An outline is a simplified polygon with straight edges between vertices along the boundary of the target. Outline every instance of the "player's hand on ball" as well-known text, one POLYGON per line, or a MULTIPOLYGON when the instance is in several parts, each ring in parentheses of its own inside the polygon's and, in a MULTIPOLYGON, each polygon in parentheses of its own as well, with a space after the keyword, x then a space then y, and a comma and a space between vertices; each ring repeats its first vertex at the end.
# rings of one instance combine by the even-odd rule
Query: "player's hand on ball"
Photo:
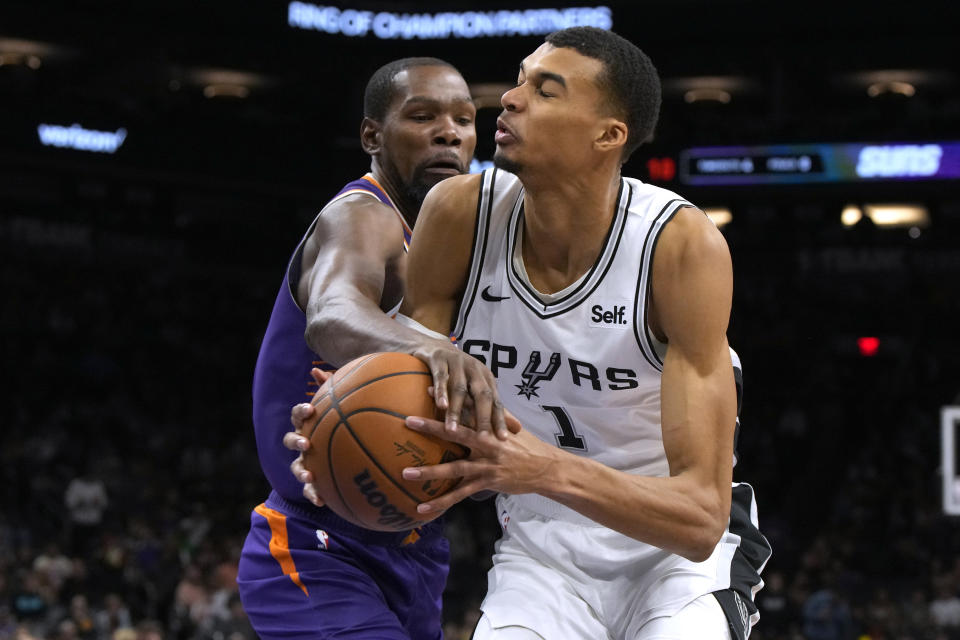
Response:
POLYGON ((438 408, 445 412, 445 423, 448 431, 453 432, 463 423, 464 406, 472 405, 473 428, 478 431, 489 431, 495 433, 498 438, 503 439, 507 437, 509 430, 504 417, 504 409, 497 392, 496 380, 490 370, 477 359, 461 351, 448 342, 440 340, 432 340, 414 354, 429 365, 434 383, 434 399, 438 408))
MULTIPOLYGON (((468 396, 461 410, 459 425, 477 430, 477 424, 474 415, 474 404, 472 399, 468 396)), ((503 409, 505 423, 509 433, 518 433, 522 428, 521 423, 508 410, 503 409)), ((434 387, 428 387, 428 393, 435 398, 435 392, 434 387)))
POLYGON ((405 468, 402 475, 405 480, 418 482, 462 478, 456 488, 438 498, 419 505, 417 511, 422 514, 431 514, 444 511, 465 498, 489 490, 510 494, 535 493, 550 482, 550 477, 557 467, 557 449, 521 428, 516 418, 508 413, 504 416, 518 431, 511 430, 504 441, 492 436, 489 431, 475 431, 471 429, 459 429, 452 433, 445 429, 444 423, 424 417, 407 417, 406 424, 410 429, 459 444, 471 450, 468 458, 441 464, 405 468))
MULTIPOLYGON (((314 485, 313 474, 303 466, 303 453, 310 448, 310 441, 302 435, 304 423, 315 415, 314 407, 308 403, 302 403, 294 406, 291 412, 291 422, 296 431, 286 433, 283 438, 283 444, 288 449, 301 453, 290 465, 291 471, 298 480, 304 483, 303 490, 304 497, 317 506, 323 506, 324 502, 320 497, 314 485)), ((310 373, 320 387, 332 376, 332 372, 326 372, 314 367, 310 373)))

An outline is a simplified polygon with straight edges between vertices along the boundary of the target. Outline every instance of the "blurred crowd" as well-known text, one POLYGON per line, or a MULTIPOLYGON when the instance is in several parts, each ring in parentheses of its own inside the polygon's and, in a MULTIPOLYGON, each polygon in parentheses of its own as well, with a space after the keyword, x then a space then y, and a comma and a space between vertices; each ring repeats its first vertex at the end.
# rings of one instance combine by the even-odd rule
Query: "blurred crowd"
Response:
MULTIPOLYGON (((255 356, 289 250, 295 243, 305 220, 289 220, 276 231, 223 229, 208 221, 186 218, 150 223, 146 237, 135 214, 116 228, 83 227, 76 218, 41 224, 29 233, 0 224, 0 247, 6 255, 0 274, 8 303, 2 306, 5 405, 0 449, 0 640, 240 640, 255 637, 240 605, 234 580, 251 510, 268 490, 258 468, 250 418, 250 384, 255 356), (68 234, 71 223, 88 232, 68 234)), ((830 218, 788 208, 766 218, 761 211, 726 228, 737 273, 731 341, 744 361, 745 391, 739 465, 734 478, 756 487, 761 528, 774 548, 758 598, 762 618, 753 640, 960 640, 960 523, 940 511, 939 414, 941 405, 960 402, 960 375, 955 320, 960 309, 956 287, 960 266, 948 237, 929 232, 911 239, 904 230, 844 229, 830 218), (878 335, 880 348, 872 358, 859 355, 856 337, 878 335), (870 261, 879 251, 899 257, 870 261)), ((459 504, 446 518, 454 560, 445 599, 447 640, 467 640, 486 586, 485 572, 499 531, 490 502, 459 504)))

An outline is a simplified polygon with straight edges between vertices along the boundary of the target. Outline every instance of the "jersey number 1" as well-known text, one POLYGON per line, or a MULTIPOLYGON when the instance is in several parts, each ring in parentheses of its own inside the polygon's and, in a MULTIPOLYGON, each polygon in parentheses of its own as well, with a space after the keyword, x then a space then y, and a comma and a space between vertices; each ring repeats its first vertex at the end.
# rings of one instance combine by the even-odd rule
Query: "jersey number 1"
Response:
POLYGON ((558 446, 562 448, 583 451, 587 450, 584 440, 575 432, 572 419, 563 407, 541 405, 542 409, 552 414, 557 423, 560 428, 560 433, 555 434, 558 446))

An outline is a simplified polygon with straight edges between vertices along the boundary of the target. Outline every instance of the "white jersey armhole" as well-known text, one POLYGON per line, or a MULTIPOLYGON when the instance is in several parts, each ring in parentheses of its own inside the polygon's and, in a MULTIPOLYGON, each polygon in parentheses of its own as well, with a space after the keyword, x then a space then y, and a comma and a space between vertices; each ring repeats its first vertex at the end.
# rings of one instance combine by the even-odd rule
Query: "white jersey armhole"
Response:
POLYGON ((428 336, 443 340, 448 340, 448 337, 440 333, 430 329, 413 319, 398 312, 395 317, 396 321, 405 326, 420 332, 428 336))

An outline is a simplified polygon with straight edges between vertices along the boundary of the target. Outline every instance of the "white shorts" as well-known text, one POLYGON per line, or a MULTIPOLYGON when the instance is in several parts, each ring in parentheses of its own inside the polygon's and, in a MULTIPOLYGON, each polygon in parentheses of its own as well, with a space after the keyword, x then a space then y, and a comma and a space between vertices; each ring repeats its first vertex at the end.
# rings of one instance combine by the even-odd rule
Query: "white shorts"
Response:
POLYGON ((726 619, 711 592, 730 587, 729 565, 739 538, 725 535, 709 559, 697 564, 599 525, 552 501, 535 495, 500 496, 496 504, 504 532, 495 549, 494 564, 488 575, 488 593, 481 607, 493 629, 512 626, 528 628, 547 640, 604 639, 612 640, 646 638, 641 632, 654 619, 673 617, 701 596, 710 595, 708 611, 718 613, 718 633, 726 630, 726 619))
MULTIPOLYGON (((636 637, 628 640, 732 640, 728 621, 714 595, 704 595, 690 603, 673 616, 654 618, 642 627, 636 637)), ((529 629, 518 626, 494 627, 487 616, 483 615, 479 621, 471 640, 551 640, 529 629)), ((607 638, 609 635, 600 635, 596 638, 607 638)))

